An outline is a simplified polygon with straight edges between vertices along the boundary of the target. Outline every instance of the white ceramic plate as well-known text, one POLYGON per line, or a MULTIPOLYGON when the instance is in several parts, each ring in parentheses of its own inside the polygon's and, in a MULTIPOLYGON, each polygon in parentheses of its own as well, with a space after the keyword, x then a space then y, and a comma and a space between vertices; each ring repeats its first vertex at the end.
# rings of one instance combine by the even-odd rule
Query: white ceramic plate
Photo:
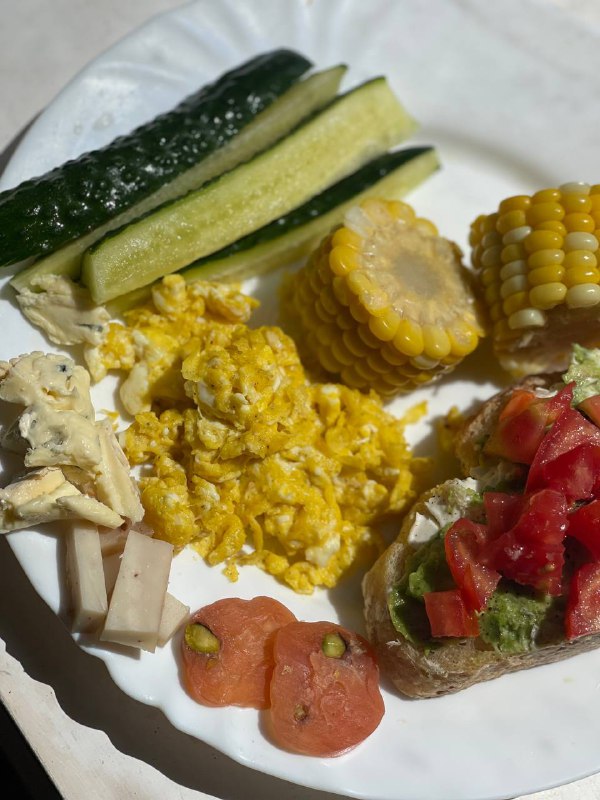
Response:
MULTIPOLYGON (((106 142, 176 103, 180 98, 253 53, 284 45, 302 50, 321 68, 343 60, 351 65, 349 84, 379 73, 385 74, 422 126, 416 140, 437 144, 445 169, 410 197, 420 213, 434 218, 442 231, 465 247, 469 223, 479 212, 492 210, 501 197, 570 180, 599 180, 600 154, 597 144, 600 73, 595 69, 599 39, 541 1, 506 0, 499 5, 472 0, 400 2, 349 0, 256 0, 212 2, 205 0, 153 20, 84 69, 39 118, 20 145, 2 179, 2 189, 106 142)), ((258 712, 238 709, 217 710, 200 707, 187 697, 179 681, 175 647, 137 657, 87 644, 86 649, 104 660, 115 682, 131 697, 160 707, 176 727, 205 741, 248 766, 308 786, 372 800, 484 800, 515 795, 562 783, 600 769, 597 728, 600 711, 600 652, 493 681, 451 697, 409 702, 384 689, 386 714, 380 727, 360 748, 338 759, 320 760, 290 755, 278 749, 263 735, 258 712)), ((259 572, 246 567, 237 584, 229 584, 218 569, 210 569, 187 551, 174 560, 170 589, 193 609, 223 596, 271 594, 290 606, 298 617, 310 620, 329 618, 362 629, 361 599, 357 583, 309 597, 298 597, 259 572)), ((429 399, 432 419, 456 403, 463 408, 490 394, 500 378, 490 366, 489 351, 485 348, 448 381, 395 404, 398 411, 424 396, 429 399)), ((37 591, 59 613, 62 599, 55 537, 40 531, 10 534, 9 542, 37 591)), ((5 288, 1 302, 2 329, 1 359, 34 349, 49 349, 46 340, 20 317, 5 288)), ((98 409, 112 405, 114 384, 107 382, 93 392, 98 409)), ((424 452, 432 446, 429 422, 412 432, 424 452)), ((261 317, 273 317, 275 309, 267 307, 261 317)))

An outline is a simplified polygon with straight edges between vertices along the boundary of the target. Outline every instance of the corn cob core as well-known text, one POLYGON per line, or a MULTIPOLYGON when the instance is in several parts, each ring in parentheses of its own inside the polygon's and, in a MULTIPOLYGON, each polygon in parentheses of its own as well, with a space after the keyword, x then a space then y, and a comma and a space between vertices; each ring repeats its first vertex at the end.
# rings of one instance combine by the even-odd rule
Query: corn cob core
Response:
POLYGON ((600 346, 600 272, 598 265, 600 234, 600 186, 571 182, 556 188, 542 189, 531 196, 521 195, 507 198, 501 202, 496 212, 478 217, 471 225, 472 262, 477 274, 481 291, 492 321, 494 350, 502 366, 517 376, 544 372, 561 371, 567 367, 573 342, 592 347, 600 346))
POLYGON ((440 236, 432 222, 417 216, 407 203, 370 198, 347 212, 343 225, 326 238, 295 277, 283 302, 284 314, 295 321, 301 353, 308 361, 314 360, 329 374, 355 388, 375 390, 385 396, 408 391, 448 372, 476 347, 483 331, 477 315, 474 298, 458 247, 440 236))

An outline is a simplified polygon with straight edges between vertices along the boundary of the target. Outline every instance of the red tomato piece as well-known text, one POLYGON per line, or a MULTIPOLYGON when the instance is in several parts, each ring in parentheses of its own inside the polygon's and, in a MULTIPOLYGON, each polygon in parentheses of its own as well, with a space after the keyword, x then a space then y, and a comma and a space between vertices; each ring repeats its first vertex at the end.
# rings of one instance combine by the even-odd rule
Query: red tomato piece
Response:
POLYGON ((514 389, 507 402, 499 414, 499 420, 502 421, 507 418, 515 416, 530 406, 536 399, 536 395, 531 391, 523 389, 514 389))
POLYGON ((538 398, 529 390, 515 390, 500 414, 498 424, 485 445, 485 452, 505 458, 516 463, 531 464, 548 428, 571 404, 574 384, 568 384, 555 395, 549 398, 538 398))
POLYGON ((485 452, 491 455, 495 455, 516 463, 531 464, 535 456, 537 450, 545 435, 547 426, 547 418, 544 403, 532 403, 528 408, 513 416, 509 416, 499 421, 484 447, 485 452))
POLYGON ((600 426, 600 395, 596 395, 585 399, 579 404, 578 408, 583 412, 598 426, 600 426))
POLYGON ((490 541, 514 526, 518 520, 525 504, 525 496, 518 494, 511 494, 500 492, 485 492, 483 496, 484 505, 489 536, 490 541))
POLYGON ((600 429, 588 420, 576 410, 568 407, 558 418, 541 443, 531 465, 526 486, 526 493, 535 491, 546 486, 549 479, 547 472, 547 466, 563 455, 583 445, 600 447, 600 429))
POLYGON ((358 745, 378 727, 384 712, 384 705, 379 686, 379 673, 374 654, 368 642, 357 634, 335 624, 327 622, 294 622, 278 630, 274 645, 275 666, 271 683, 271 707, 270 716, 274 738, 279 745, 293 752, 320 757, 327 757, 339 755, 358 745), (346 648, 340 657, 326 656, 323 650, 323 641, 326 636, 338 637, 346 648))
POLYGON ((485 608, 501 577, 498 572, 483 564, 481 560, 482 554, 489 539, 489 533, 487 527, 473 522, 467 519, 460 519, 450 527, 445 536, 444 542, 446 558, 452 577, 461 591, 466 606, 471 610, 479 611, 485 608))
POLYGON ((273 668, 273 645, 276 631, 296 619, 292 612, 273 598, 260 596, 249 600, 230 598, 220 600, 199 610, 193 616, 189 625, 200 624, 209 630, 219 641, 219 652, 209 653, 199 652, 188 645, 184 637, 182 648, 184 681, 189 694, 199 703, 210 706, 222 706, 233 705, 263 709, 269 706, 269 685, 273 668))
POLYGON ((479 636, 479 628, 476 614, 467 608, 460 589, 427 593, 423 595, 427 614, 430 624, 432 636, 437 637, 446 637, 473 638, 479 636))
POLYGON ((600 563, 591 563, 584 565, 577 570, 572 578, 565 618, 565 627, 567 638, 572 639, 586 635, 600 632, 600 563))
POLYGON ((564 563, 564 546, 563 542, 567 527, 567 504, 564 496, 556 491, 545 489, 525 498, 525 503, 522 513, 514 526, 489 544, 484 557, 485 562, 504 576, 524 585, 530 585, 537 589, 553 595, 560 595, 562 586, 562 571, 564 563))
POLYGON ((582 506, 569 515, 567 533, 581 542, 586 546, 594 558, 600 560, 600 499, 595 499, 590 503, 582 506))
POLYGON ((553 489, 564 494, 569 503, 581 500, 587 500, 592 498, 599 479, 600 457, 600 447, 589 444, 583 444, 559 456, 545 465, 543 469, 543 484, 545 488, 553 489))

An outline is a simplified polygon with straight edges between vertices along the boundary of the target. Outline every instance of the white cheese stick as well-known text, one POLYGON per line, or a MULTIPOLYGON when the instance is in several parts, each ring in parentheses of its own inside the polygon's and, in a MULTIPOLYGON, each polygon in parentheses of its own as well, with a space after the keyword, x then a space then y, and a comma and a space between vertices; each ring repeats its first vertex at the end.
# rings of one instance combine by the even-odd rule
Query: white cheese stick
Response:
POLYGON ((99 627, 104 620, 107 612, 107 598, 98 530, 94 524, 83 522, 78 522, 71 525, 66 536, 66 567, 67 579, 70 590, 73 613, 73 629, 82 632, 89 632, 99 627))
POLYGON ((148 537, 131 529, 124 549, 119 572, 113 592, 101 640, 140 648, 154 653, 158 640, 158 635, 169 577, 173 548, 169 543, 148 537))
POLYGON ((158 645, 162 646, 168 642, 187 618, 189 616, 190 608, 179 601, 167 591, 158 634, 158 645))

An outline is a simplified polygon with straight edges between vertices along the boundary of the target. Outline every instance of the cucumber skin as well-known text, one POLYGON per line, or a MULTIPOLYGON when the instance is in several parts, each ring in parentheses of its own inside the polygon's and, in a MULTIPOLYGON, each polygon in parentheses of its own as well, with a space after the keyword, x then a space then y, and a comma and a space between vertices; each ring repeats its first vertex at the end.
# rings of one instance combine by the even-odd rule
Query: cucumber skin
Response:
POLYGON ((161 115, 101 149, 87 153, 37 178, 26 181, 15 188, 0 193, 0 266, 5 266, 32 256, 51 252, 66 242, 84 234, 135 204, 221 147, 298 80, 312 65, 305 57, 290 50, 281 49, 260 55, 232 70, 190 96, 171 111, 161 115))
POLYGON ((384 154, 314 197, 306 203, 264 227, 240 239, 219 251, 196 261, 179 272, 186 280, 192 270, 199 273, 203 266, 209 267, 212 262, 220 261, 278 238, 341 205, 361 193, 396 169, 420 156, 433 151, 433 147, 421 146, 384 154))

